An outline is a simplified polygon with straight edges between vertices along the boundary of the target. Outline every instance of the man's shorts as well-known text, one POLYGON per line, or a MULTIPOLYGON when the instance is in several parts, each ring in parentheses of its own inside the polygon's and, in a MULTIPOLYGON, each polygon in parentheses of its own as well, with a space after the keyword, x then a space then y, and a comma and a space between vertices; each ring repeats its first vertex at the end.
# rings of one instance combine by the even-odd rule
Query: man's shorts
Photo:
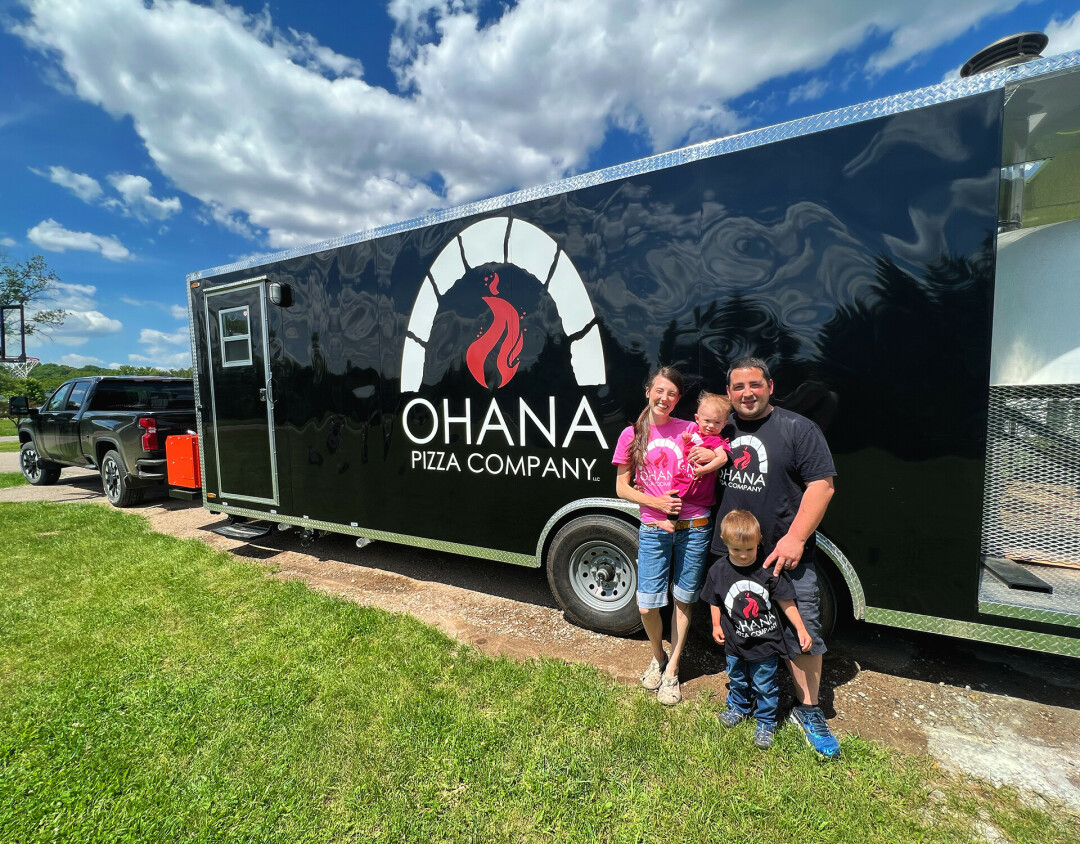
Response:
POLYGON ((677 601, 692 604, 697 601, 705 577, 708 547, 712 536, 713 526, 711 522, 707 525, 682 529, 670 534, 655 526, 642 524, 639 529, 637 603, 640 609, 654 609, 667 605, 669 588, 677 601))
MULTIPOLYGON (((812 558, 808 560, 804 557, 796 567, 788 572, 795 588, 797 606, 804 624, 812 639, 811 655, 818 655, 826 653, 827 649, 821 634, 820 601, 816 565, 812 558)), ((789 624, 784 624, 785 640, 790 655, 797 655, 801 653, 797 636, 789 624)))

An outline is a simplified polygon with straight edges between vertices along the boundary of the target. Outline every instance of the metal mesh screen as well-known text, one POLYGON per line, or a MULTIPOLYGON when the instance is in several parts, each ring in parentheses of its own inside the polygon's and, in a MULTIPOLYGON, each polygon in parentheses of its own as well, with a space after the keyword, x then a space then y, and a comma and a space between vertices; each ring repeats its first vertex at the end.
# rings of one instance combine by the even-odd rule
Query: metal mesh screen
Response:
POLYGON ((1080 566, 1080 385, 999 386, 991 388, 983 523, 982 550, 985 555, 1011 558, 1016 560, 1080 566))

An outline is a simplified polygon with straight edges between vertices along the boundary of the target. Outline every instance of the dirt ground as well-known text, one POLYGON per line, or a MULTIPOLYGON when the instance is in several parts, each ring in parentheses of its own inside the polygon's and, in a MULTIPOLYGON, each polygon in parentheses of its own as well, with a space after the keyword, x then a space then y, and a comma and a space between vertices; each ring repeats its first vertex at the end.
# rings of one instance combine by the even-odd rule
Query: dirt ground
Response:
MULTIPOLYGON (((853 622, 834 636, 824 663, 822 705, 837 734, 854 734, 910 754, 928 753, 947 771, 1016 787, 1030 801, 1080 812, 1080 661, 853 622)), ((148 518, 154 529, 177 537, 198 539, 213 547, 265 563, 274 578, 302 580, 319 591, 394 612, 406 612, 487 653, 522 659, 544 656, 591 664, 627 684, 635 684, 649 657, 643 636, 623 639, 588 632, 567 623, 551 596, 543 572, 378 541, 360 550, 348 536, 328 535, 304 549, 296 533, 275 531, 248 544, 229 540, 210 532, 226 520, 190 503, 157 494, 132 510, 148 518)), ((721 656, 700 630, 684 655, 681 678, 687 699, 709 693, 719 706, 727 691, 721 656)), ((81 470, 65 470, 59 485, 45 488, 21 487, 0 490, 0 501, 45 500, 104 502, 98 476, 81 470)))

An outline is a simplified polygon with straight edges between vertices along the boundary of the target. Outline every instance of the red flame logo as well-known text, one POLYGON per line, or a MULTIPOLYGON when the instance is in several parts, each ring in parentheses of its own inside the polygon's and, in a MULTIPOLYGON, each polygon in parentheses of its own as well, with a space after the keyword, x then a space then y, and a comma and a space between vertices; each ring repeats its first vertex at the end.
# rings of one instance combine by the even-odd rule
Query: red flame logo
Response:
POLYGON ((732 464, 737 470, 742 471, 748 466, 752 458, 751 451, 749 447, 744 446, 744 451, 740 456, 732 461, 732 464))
POLYGON ((512 304, 498 296, 499 276, 493 272, 483 278, 493 296, 482 297, 492 313, 492 324, 481 332, 477 340, 472 343, 466 352, 466 361, 469 371, 481 386, 488 386, 485 376, 485 364, 492 352, 496 354, 495 362, 500 378, 500 387, 505 386, 513 377, 517 370, 523 345, 523 334, 518 313, 512 304), (499 345, 498 352, 494 350, 499 345))
POLYGON ((750 593, 746 593, 746 605, 743 611, 744 616, 746 619, 759 617, 760 611, 760 606, 758 602, 750 593))

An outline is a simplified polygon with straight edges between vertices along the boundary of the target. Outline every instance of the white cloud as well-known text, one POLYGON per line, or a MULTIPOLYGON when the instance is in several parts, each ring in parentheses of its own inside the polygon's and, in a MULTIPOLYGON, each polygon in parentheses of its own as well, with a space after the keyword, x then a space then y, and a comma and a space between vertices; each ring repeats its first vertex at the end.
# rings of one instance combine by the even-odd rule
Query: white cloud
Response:
POLYGON ((84 285, 61 282, 54 282, 49 289, 49 293, 42 303, 45 309, 61 308, 67 311, 86 311, 96 309, 96 287, 92 285, 84 285))
POLYGON ((51 166, 48 177, 52 182, 65 188, 86 203, 92 203, 102 195, 102 189, 97 180, 86 174, 75 173, 62 166, 51 166))
POLYGON ((123 208, 137 218, 144 221, 148 218, 163 220, 181 211, 181 203, 178 197, 162 199, 153 196, 151 182, 141 175, 114 173, 107 177, 108 181, 121 196, 123 208))
POLYGON ((58 222, 50 218, 29 229, 27 233, 29 239, 44 250, 63 252, 68 250, 98 252, 111 261, 122 261, 131 257, 129 250, 121 244, 119 240, 112 236, 105 236, 67 230, 58 222))
POLYGON ((174 333, 169 333, 145 328, 140 331, 139 343, 143 348, 142 353, 133 353, 128 355, 129 362, 133 364, 156 366, 163 369, 184 368, 191 366, 190 341, 189 334, 186 328, 174 333))
POLYGON ((175 319, 187 320, 187 311, 186 307, 174 304, 170 304, 149 300, 141 300, 126 296, 121 296, 121 301, 127 304, 138 307, 152 307, 162 309, 175 319))
POLYGON ((0 247, 8 248, 13 247, 17 245, 17 241, 9 237, 0 238, 0 247))
POLYGON ((99 310, 95 286, 60 282, 56 282, 51 286, 48 296, 41 301, 42 309, 62 308, 65 312, 63 324, 42 329, 27 338, 28 349, 33 349, 35 354, 40 354, 55 344, 64 347, 74 347, 83 346, 92 339, 118 333, 123 330, 123 323, 104 314, 99 310))
MULTIPOLYGON (((211 4, 133 0, 25 0, 29 15, 11 30, 58 64, 76 95, 118 118, 130 118, 158 169, 176 186, 204 204, 200 216, 236 232, 266 236, 272 248, 288 247, 426 213, 438 208, 553 179, 583 169, 612 126, 641 134, 656 151, 736 130, 745 124, 729 103, 770 80, 818 71, 838 54, 853 51, 871 37, 886 43, 863 70, 881 73, 957 37, 982 20, 1015 7, 1021 0, 911 0, 903 4, 851 0, 687 3, 680 0, 518 0, 480 28, 476 0, 391 0, 387 7, 397 26, 389 51, 402 96, 365 82, 360 62, 323 47, 309 34, 275 28, 268 7, 253 15, 219 0, 211 4)), ((161 220, 179 208, 146 192, 141 213, 161 220)), ((821 84, 805 83, 795 97, 818 95, 821 84)))
POLYGON ((65 320, 62 326, 49 329, 50 339, 65 345, 83 345, 91 336, 101 336, 120 332, 123 328, 123 324, 118 320, 110 318, 95 309, 90 311, 73 311, 65 313, 65 320))
POLYGON ((1053 19, 1045 26, 1044 31, 1049 39, 1049 43, 1043 55, 1055 55, 1080 49, 1080 11, 1064 21, 1053 19))
POLYGON ((820 78, 814 78, 801 85, 791 88, 788 95, 788 104, 803 100, 809 101, 817 99, 824 95, 827 89, 827 82, 820 78))
POLYGON ((59 363, 78 368, 90 365, 100 366, 104 366, 104 362, 101 358, 74 353, 70 353, 60 357, 59 363))

